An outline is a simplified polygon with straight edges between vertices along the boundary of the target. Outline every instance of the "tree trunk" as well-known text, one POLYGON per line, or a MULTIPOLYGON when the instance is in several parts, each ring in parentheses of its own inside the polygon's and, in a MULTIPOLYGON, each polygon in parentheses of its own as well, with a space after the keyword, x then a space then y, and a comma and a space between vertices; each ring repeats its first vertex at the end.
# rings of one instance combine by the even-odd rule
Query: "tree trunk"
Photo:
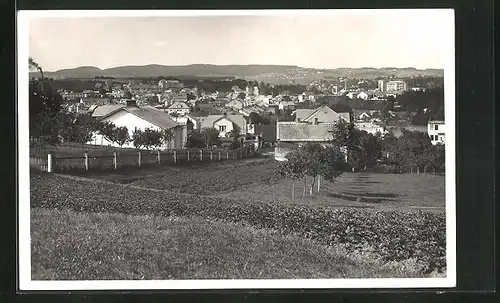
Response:
POLYGON ((313 179, 309 192, 310 195, 313 195, 313 191, 316 179, 315 175, 313 178, 313 179))
POLYGON ((292 202, 296 201, 295 200, 295 182, 292 178, 292 202))
POLYGON ((411 174, 413 174, 413 167, 411 164, 410 167, 411 174))
POLYGON ((420 174, 420 169, 418 165, 416 168, 417 170, 417 174, 420 174))
POLYGON ((317 192, 319 193, 320 192, 321 182, 321 175, 318 176, 318 181, 317 192))
POLYGON ((306 195, 307 181, 307 177, 304 176, 303 180, 304 182, 303 192, 302 197, 305 197, 306 195))

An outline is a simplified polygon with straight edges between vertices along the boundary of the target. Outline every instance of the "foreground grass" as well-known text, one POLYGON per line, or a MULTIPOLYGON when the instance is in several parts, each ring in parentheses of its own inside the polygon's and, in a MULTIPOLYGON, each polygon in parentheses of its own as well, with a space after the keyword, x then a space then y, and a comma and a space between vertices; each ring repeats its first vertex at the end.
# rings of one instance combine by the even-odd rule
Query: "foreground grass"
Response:
POLYGON ((375 255, 349 252, 340 246, 328 247, 306 239, 290 235, 282 235, 270 230, 194 217, 188 218, 144 216, 131 216, 107 213, 92 213, 38 209, 32 209, 31 214, 32 248, 32 276, 34 280, 63 280, 70 279, 83 280, 106 279, 221 279, 338 278, 392 278, 423 277, 413 260, 387 263, 375 255))
POLYGON ((424 273, 446 269, 445 249, 446 245, 445 217, 443 213, 432 213, 419 211, 389 210, 379 211, 347 208, 343 209, 324 207, 310 207, 306 205, 280 203, 276 204, 250 200, 224 198, 211 196, 183 194, 165 191, 149 189, 93 180, 77 180, 52 174, 31 174, 31 207, 36 208, 97 212, 118 213, 135 215, 181 216, 185 217, 196 216, 214 220, 248 224, 256 228, 266 228, 275 230, 283 234, 294 234, 328 245, 343 245, 351 251, 359 250, 374 252, 383 257, 385 261, 402 261, 412 258, 417 259, 422 266, 424 273))

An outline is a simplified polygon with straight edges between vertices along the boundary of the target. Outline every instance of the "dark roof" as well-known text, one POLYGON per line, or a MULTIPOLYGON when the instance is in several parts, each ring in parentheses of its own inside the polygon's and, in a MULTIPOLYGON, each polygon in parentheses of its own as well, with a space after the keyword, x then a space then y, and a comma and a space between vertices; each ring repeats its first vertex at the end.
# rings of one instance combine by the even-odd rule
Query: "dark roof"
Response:
POLYGON ((277 122, 277 139, 283 141, 328 141, 332 139, 332 135, 331 131, 335 125, 335 123, 320 123, 315 125, 306 123, 296 122, 277 122))
POLYGON ((171 129, 180 125, 174 121, 168 114, 158 110, 149 108, 132 107, 128 107, 124 106, 106 115, 101 117, 101 119, 108 118, 116 113, 121 111, 125 111, 134 115, 162 129, 171 129))

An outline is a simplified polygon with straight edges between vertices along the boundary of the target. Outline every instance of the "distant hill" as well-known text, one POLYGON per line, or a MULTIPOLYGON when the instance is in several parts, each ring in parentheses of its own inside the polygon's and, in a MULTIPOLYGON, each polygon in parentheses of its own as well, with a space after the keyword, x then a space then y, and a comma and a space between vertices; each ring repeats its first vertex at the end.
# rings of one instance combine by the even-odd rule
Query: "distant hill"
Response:
MULTIPOLYGON (((346 68, 332 69, 320 69, 304 68, 296 66, 272 65, 224 65, 194 64, 193 65, 177 66, 152 65, 138 66, 126 66, 103 69, 91 66, 85 66, 69 69, 65 69, 52 72, 45 72, 45 76, 57 79, 66 78, 92 78, 98 76, 105 76, 118 78, 133 77, 162 77, 209 76, 232 76, 251 80, 271 82, 285 82, 293 80, 300 82, 304 80, 310 81, 324 78, 339 77, 344 76, 346 68)), ((418 70, 410 67, 406 68, 395 68, 391 67, 378 69, 370 67, 364 68, 356 68, 350 69, 350 77, 363 78, 372 78, 389 76, 393 75, 397 77, 426 76, 444 76, 444 71, 441 69, 436 69, 418 70)), ((32 76, 38 73, 36 72, 31 73, 32 76)))

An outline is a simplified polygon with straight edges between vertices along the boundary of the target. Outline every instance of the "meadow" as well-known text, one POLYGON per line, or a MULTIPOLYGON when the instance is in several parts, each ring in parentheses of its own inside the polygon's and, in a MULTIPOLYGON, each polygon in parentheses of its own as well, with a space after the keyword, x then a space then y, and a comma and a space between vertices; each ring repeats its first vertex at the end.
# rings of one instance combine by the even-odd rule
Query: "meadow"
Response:
POLYGON ((291 181, 277 179, 272 175, 273 161, 265 159, 183 167, 166 167, 140 170, 132 175, 123 173, 87 175, 83 177, 33 172, 31 176, 32 279, 163 279, 246 278, 345 278, 368 277, 417 277, 444 276, 446 272, 445 256, 444 177, 432 175, 353 173, 345 174, 334 183, 323 182, 320 191, 311 196, 301 196, 301 182, 296 182, 296 200, 291 202, 291 181))

